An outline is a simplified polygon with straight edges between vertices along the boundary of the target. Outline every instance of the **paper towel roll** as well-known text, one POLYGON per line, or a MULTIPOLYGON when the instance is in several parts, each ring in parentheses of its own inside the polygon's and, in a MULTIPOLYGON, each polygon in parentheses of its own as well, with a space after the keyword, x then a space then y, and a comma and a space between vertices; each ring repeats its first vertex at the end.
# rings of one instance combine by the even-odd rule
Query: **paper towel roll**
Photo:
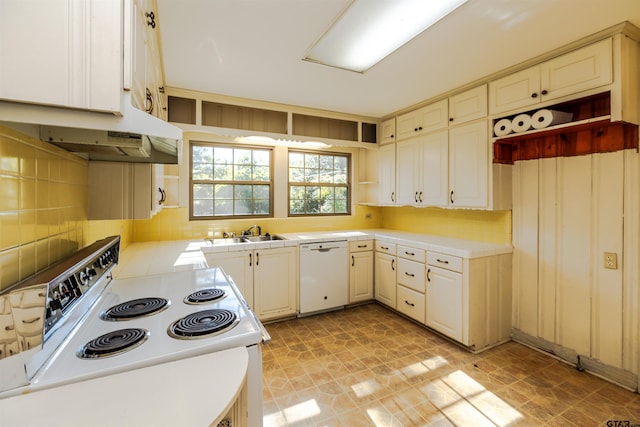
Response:
POLYGON ((509 134, 513 131, 512 128, 512 124, 511 120, 507 119, 502 119, 495 123, 494 128, 494 132, 495 136, 505 136, 509 134))
POLYGON ((527 114, 521 114, 517 116, 512 120, 512 127, 513 131, 517 133, 526 131, 531 128, 531 116, 527 114))
POLYGON ((553 125, 571 122, 573 114, 564 112, 546 109, 542 109, 537 111, 532 115, 531 120, 531 124, 534 129, 541 129, 553 125))

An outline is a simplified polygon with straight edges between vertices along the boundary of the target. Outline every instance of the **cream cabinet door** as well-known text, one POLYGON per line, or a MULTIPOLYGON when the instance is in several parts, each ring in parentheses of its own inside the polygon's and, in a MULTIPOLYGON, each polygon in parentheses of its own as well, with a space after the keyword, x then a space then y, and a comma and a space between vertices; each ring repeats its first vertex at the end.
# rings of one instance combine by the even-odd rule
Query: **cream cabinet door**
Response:
POLYGON ((254 299, 253 295, 254 291, 253 266, 253 251, 234 251, 230 252, 207 253, 205 256, 208 267, 218 267, 222 268, 226 275, 235 283, 248 305, 253 309, 254 303, 254 299))
POLYGON ((402 140, 411 138, 426 133, 447 127, 448 119, 448 100, 445 99, 397 117, 397 140, 402 140))
POLYGON ((254 305, 257 315, 261 320, 265 320, 297 314, 298 282, 297 248, 291 247, 284 248, 274 248, 254 251, 254 305))
POLYGON ((486 120, 450 128, 449 149, 449 201, 451 207, 486 207, 488 203, 488 145, 487 124, 486 120))
POLYGON ((540 70, 541 78, 542 100, 552 99, 612 83, 612 39, 608 38, 600 42, 590 45, 541 64, 540 70))
POLYGON ((512 74, 503 78, 490 82, 489 87, 490 110, 491 114, 496 114, 536 104, 540 101, 540 70, 538 65, 512 74))
POLYGON ((374 277, 375 299, 383 303, 392 308, 396 309, 396 257, 392 255, 376 252, 375 255, 375 275, 374 277))
POLYGON ((463 335, 463 291, 462 274, 435 267, 428 266, 427 277, 426 306, 426 325, 458 341, 462 341, 463 335))
POLYGON ((120 112, 121 77, 123 72, 122 1, 81 0, 53 0, 34 3, 17 0, 3 0, 0 4, 0 28, 2 32, 0 50, 0 99, 109 112, 120 112))
POLYGON ((396 118, 392 118, 382 122, 381 127, 380 144, 384 144, 388 143, 395 142, 396 138, 396 118))
POLYGON ((349 285, 349 302, 352 303, 370 300, 373 299, 374 273, 374 256, 373 251, 365 251, 363 252, 355 252, 350 254, 349 285))
POLYGON ((446 130, 426 135, 420 144, 421 176, 419 188, 419 200, 422 206, 435 206, 442 207, 448 205, 448 177, 449 169, 448 165, 449 139, 448 132, 446 130))
POLYGON ((402 205, 416 206, 420 203, 418 198, 421 167, 419 153, 419 149, 421 138, 415 138, 410 140, 397 143, 396 156, 397 165, 400 165, 396 169, 396 205, 402 205))
POLYGON ((488 111, 487 98, 487 86, 486 84, 453 96, 449 100, 449 116, 448 120, 451 125, 456 125, 467 122, 487 116, 488 111))
POLYGON ((378 202, 382 205, 394 205, 396 201, 396 178, 395 174, 396 166, 396 143, 383 146, 379 150, 378 156, 379 164, 379 187, 378 202))

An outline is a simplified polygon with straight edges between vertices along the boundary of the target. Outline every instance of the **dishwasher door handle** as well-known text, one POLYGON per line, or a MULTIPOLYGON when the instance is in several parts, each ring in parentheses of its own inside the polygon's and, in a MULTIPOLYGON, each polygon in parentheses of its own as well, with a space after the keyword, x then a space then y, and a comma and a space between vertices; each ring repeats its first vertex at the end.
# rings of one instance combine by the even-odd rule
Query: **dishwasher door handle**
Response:
POLYGON ((325 247, 319 248, 313 248, 309 250, 313 251, 324 252, 328 252, 332 250, 333 249, 339 249, 339 247, 335 246, 337 247, 331 247, 323 248, 325 247))

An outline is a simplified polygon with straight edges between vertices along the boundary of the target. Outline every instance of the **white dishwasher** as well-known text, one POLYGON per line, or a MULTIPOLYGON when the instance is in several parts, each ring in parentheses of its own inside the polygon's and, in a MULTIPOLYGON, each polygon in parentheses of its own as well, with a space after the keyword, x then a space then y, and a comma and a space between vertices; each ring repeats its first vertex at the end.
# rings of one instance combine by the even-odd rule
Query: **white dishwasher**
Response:
POLYGON ((342 307, 348 303, 348 263, 347 240, 331 241, 304 243, 299 246, 300 300, 300 315, 342 307))

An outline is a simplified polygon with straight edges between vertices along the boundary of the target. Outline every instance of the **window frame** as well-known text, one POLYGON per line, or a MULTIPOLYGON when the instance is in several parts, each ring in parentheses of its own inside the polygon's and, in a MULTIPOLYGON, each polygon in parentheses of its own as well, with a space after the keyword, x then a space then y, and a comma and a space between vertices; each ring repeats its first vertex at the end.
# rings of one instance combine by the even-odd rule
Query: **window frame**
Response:
POLYGON ((244 145, 211 141, 190 141, 189 148, 189 220, 203 220, 207 221, 216 220, 246 219, 257 218, 273 218, 275 210, 274 203, 274 194, 275 190, 274 175, 274 160, 275 162, 274 148, 270 146, 244 145), (269 151, 269 181, 234 181, 194 180, 193 175, 193 150, 195 146, 206 147, 220 147, 234 149, 241 149, 269 151), (194 200, 193 196, 194 184, 207 183, 217 184, 224 183, 232 185, 242 184, 251 185, 269 185, 269 213, 256 215, 232 215, 194 216, 194 200))
POLYGON ((288 218, 315 217, 326 217, 349 216, 352 214, 352 187, 351 183, 352 167, 352 153, 337 152, 320 150, 314 150, 289 148, 287 151, 287 205, 286 209, 288 218), (310 183, 303 182, 301 183, 292 183, 290 180, 290 153, 315 154, 320 156, 324 155, 344 157, 347 161, 346 184, 310 183), (346 212, 335 213, 311 213, 295 214, 291 213, 291 188, 292 184, 295 186, 321 186, 346 187, 347 194, 346 205, 347 209, 346 212))

